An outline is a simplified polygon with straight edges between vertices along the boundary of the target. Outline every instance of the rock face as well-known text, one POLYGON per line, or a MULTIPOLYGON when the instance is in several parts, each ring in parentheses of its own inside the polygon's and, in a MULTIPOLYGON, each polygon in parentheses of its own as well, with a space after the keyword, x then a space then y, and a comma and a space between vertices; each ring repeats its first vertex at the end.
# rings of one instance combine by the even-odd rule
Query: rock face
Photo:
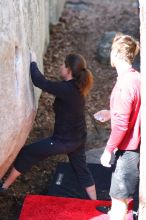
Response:
POLYGON ((50 7, 50 17, 49 15, 50 19, 50 23, 55 24, 57 23, 59 18, 60 18, 62 10, 63 10, 64 6, 65 0, 58 0, 60 1, 54 0, 49 0, 50 4, 49 9, 50 7))
POLYGON ((39 66, 43 69, 42 58, 49 41, 49 27, 50 19, 52 23, 57 22, 63 8, 65 0, 38 0, 28 1, 30 0, 12 1, 6 0, 0 2, 0 40, 1 44, 0 49, 0 71, 1 75, 0 82, 0 151, 0 178, 3 176, 15 158, 21 148, 24 144, 29 133, 35 116, 36 115, 37 103, 40 92, 40 90, 36 89, 34 90, 29 74, 30 57, 29 54, 30 48, 35 51, 39 62, 39 66))
POLYGON ((110 52, 113 38, 115 37, 116 33, 117 32, 112 31, 114 32, 105 32, 105 33, 102 38, 97 47, 97 53, 96 51, 98 61, 104 64, 110 64, 110 52))

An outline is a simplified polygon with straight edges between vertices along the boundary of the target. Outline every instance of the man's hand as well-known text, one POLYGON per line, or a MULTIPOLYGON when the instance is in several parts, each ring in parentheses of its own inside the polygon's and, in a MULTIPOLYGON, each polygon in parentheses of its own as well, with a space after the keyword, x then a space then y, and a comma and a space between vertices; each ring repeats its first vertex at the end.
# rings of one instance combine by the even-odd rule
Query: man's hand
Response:
POLYGON ((111 164, 110 163, 112 154, 105 149, 100 159, 102 165, 106 167, 111 167, 111 164))
POLYGON ((98 111, 98 112, 94 114, 94 117, 95 119, 100 121, 101 122, 105 122, 109 120, 110 120, 111 116, 110 115, 110 110, 100 110, 102 111, 98 111))
POLYGON ((37 58, 35 52, 31 51, 30 52, 30 62, 37 62, 37 58))

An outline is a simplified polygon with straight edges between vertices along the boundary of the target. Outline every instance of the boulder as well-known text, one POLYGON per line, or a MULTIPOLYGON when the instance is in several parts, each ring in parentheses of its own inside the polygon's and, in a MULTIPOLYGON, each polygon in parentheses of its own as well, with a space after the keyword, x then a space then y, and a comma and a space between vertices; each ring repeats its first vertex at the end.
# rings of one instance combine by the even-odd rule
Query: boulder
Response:
POLYGON ((38 59, 39 66, 43 71, 43 55, 49 42, 49 33, 50 13, 52 13, 52 9, 57 13, 51 15, 57 20, 61 14, 65 0, 38 0, 28 1, 30 0, 12 1, 6 0, 0 2, 0 40, 1 44, 0 51, 0 71, 1 75, 0 84, 0 157, 0 179, 5 173, 14 160, 21 148, 23 146, 30 131, 36 114, 39 95, 40 95, 40 90, 33 87, 29 74, 30 58, 30 48, 35 51, 38 59), (56 3, 52 6, 52 2, 56 3))
POLYGON ((49 15, 50 19, 50 23, 52 24, 56 24, 58 21, 61 15, 62 11, 64 7, 65 0, 58 0, 60 1, 54 0, 56 1, 52 0, 49 0, 50 4, 50 17, 49 15))
POLYGON ((114 38, 116 34, 117 33, 113 31, 111 32, 105 32, 100 41, 98 44, 96 54, 97 59, 100 63, 105 64, 110 64, 110 52, 113 38, 114 38))

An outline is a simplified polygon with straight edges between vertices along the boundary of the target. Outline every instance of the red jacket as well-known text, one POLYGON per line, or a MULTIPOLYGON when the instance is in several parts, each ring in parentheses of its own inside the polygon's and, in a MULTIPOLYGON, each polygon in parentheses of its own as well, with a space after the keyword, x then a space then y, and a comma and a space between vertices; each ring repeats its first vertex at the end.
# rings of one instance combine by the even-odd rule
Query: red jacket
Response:
POLYGON ((140 141, 140 106, 141 102, 140 87, 140 74, 132 68, 126 72, 120 75, 117 80, 115 87, 113 89, 110 100, 111 125, 111 133, 108 141, 105 149, 111 152, 116 148, 117 148, 121 150, 135 150, 138 148, 140 141))

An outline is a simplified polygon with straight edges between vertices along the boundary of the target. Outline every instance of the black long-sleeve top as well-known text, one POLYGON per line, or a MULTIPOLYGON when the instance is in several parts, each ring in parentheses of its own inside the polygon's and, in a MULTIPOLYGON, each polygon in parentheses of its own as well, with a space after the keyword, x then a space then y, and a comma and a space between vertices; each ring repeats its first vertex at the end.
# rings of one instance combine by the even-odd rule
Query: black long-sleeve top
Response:
POLYGON ((37 62, 32 62, 30 66, 30 69, 32 81, 35 86, 55 96, 54 106, 55 118, 55 123, 54 128, 53 137, 58 138, 63 140, 74 141, 80 140, 85 138, 86 137, 86 133, 85 112, 84 114, 85 102, 84 98, 81 94, 75 83, 74 79, 67 81, 54 81, 48 80, 42 75, 37 66, 37 62))

